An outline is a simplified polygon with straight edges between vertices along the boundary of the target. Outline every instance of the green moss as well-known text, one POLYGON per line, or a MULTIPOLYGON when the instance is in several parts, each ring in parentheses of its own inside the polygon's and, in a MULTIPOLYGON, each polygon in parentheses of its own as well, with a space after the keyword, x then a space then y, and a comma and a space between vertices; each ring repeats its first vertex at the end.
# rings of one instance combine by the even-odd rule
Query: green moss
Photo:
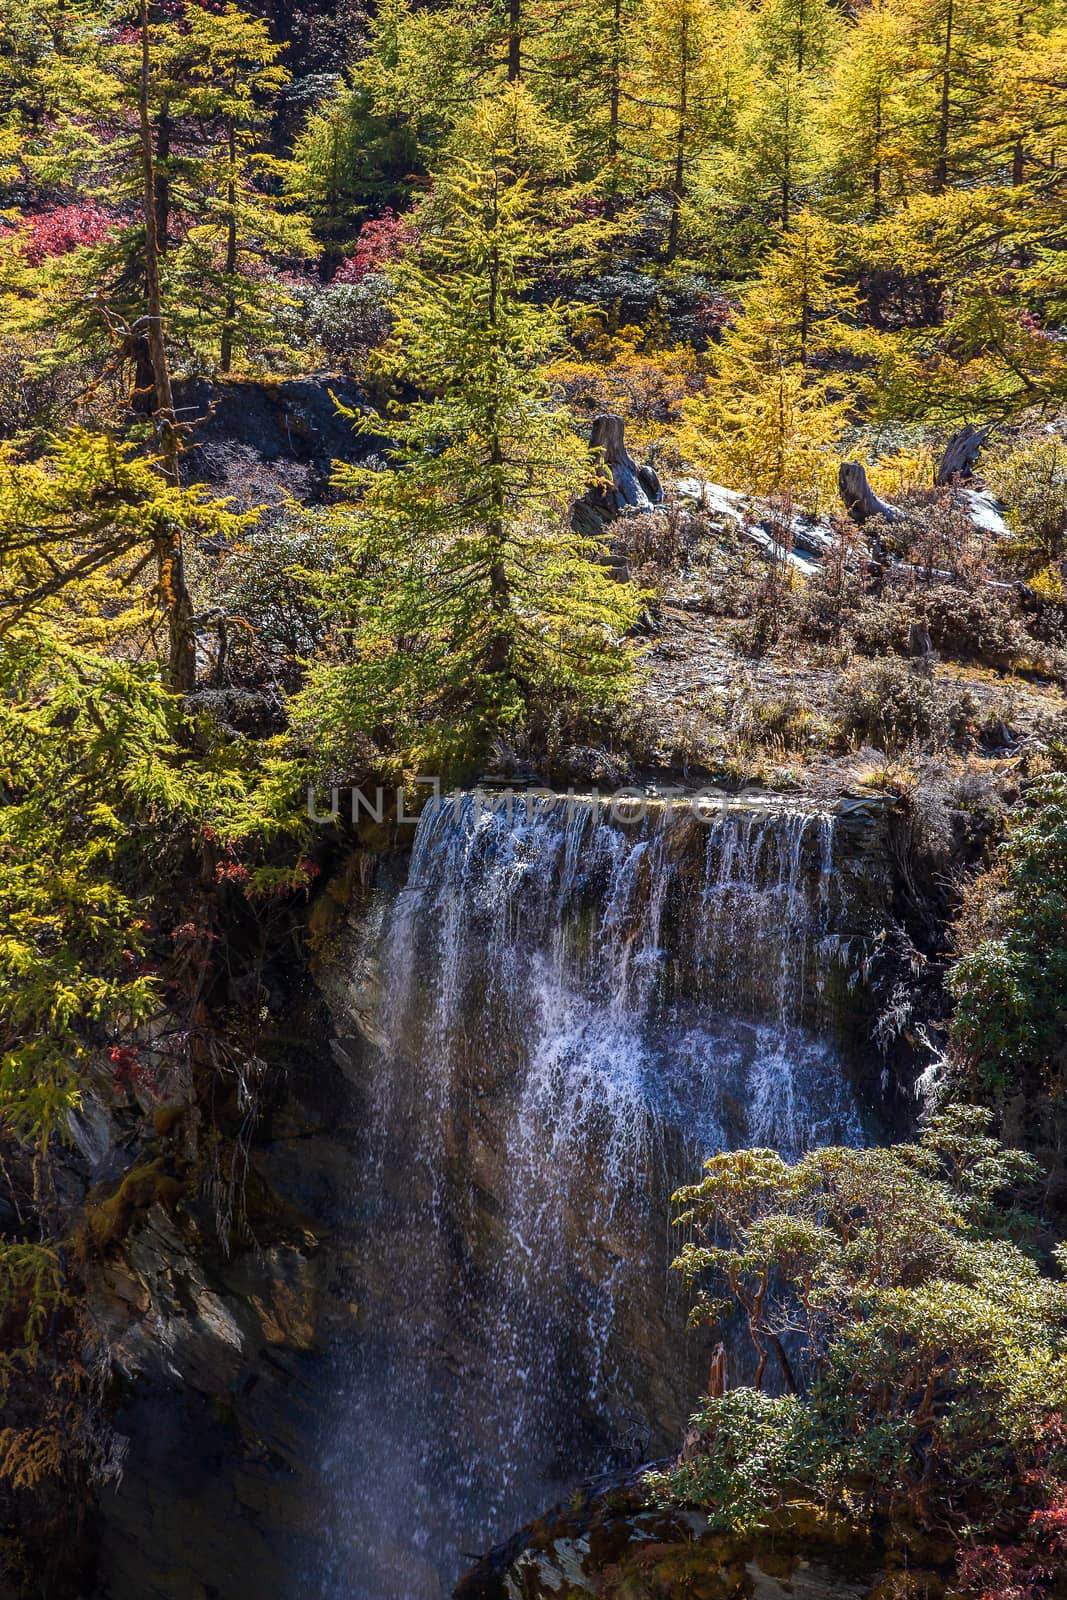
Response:
POLYGON ((308 936, 312 953, 319 953, 327 946, 343 920, 364 880, 367 857, 363 850, 355 850, 346 857, 339 871, 330 878, 312 904, 308 917, 308 936))
POLYGON ((128 1172, 111 1194, 87 1202, 82 1222, 73 1239, 74 1250, 80 1260, 105 1253, 125 1238, 138 1215, 158 1203, 170 1212, 184 1196, 187 1185, 167 1169, 165 1161, 160 1157, 151 1163, 134 1168, 128 1172))
POLYGON ((152 1114, 152 1121, 154 1130, 158 1138, 166 1138, 171 1134, 188 1113, 189 1107, 186 1103, 170 1103, 158 1107, 152 1114))

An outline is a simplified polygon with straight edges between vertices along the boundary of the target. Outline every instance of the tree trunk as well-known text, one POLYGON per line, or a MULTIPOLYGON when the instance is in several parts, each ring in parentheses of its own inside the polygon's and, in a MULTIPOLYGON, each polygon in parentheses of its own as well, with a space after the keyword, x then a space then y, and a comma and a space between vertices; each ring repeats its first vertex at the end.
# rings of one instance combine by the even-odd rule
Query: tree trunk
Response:
POLYGON ((608 215, 614 215, 617 198, 622 59, 621 18, 622 0, 614 0, 612 23, 612 41, 610 75, 608 158, 609 168, 608 215))
POLYGON ((872 172, 873 215, 876 220, 882 216, 882 118, 883 114, 881 89, 879 90, 875 105, 874 140, 874 162, 872 172))
POLYGON ((768 1339, 775 1351, 786 1387, 789 1393, 795 1396, 798 1392, 798 1386, 793 1369, 780 1337, 775 1334, 768 1334, 768 1339))
POLYGON ((917 659, 926 659, 933 653, 933 646, 928 624, 924 619, 917 622, 913 622, 909 625, 908 656, 917 659))
POLYGON ((592 496, 613 516, 628 507, 643 509, 662 503, 663 495, 658 477, 651 467, 637 465, 628 453, 625 441, 625 423, 619 415, 604 412, 593 419, 590 438, 591 449, 598 455, 605 469, 601 481, 592 492, 592 496))
MULTIPOLYGON (((148 0, 140 0, 141 63, 140 68, 139 126, 142 166, 142 212, 144 229, 147 312, 146 340, 153 373, 154 415, 162 475, 175 487, 179 482, 178 462, 179 446, 163 324, 158 243, 156 228, 155 166, 150 113, 150 50, 148 0)), ((181 536, 177 529, 163 528, 156 540, 158 587, 168 626, 168 682, 176 692, 187 693, 195 688, 195 640, 192 625, 193 608, 185 582, 181 536)))
POLYGON ((670 263, 675 259, 679 241, 681 207, 685 197, 685 176, 689 78, 689 21, 687 12, 682 19, 680 46, 680 76, 677 137, 670 199, 670 218, 665 258, 670 263))
POLYGON ((509 0, 509 22, 507 76, 509 83, 518 82, 521 72, 521 0, 509 0))
POLYGON ((157 119, 156 148, 156 161, 154 179, 156 241, 160 255, 166 255, 169 242, 170 189, 169 178, 170 135, 171 131, 169 104, 165 99, 157 119))
POLYGON ((942 67, 937 139, 937 160, 935 168, 935 192, 941 194, 946 187, 948 174, 948 148, 950 125, 951 97, 951 77, 954 15, 953 0, 948 0, 944 53, 942 67))
POLYGON ((226 299, 220 345, 220 371, 226 374, 231 370, 236 299, 234 280, 236 275, 238 247, 237 233, 236 130, 232 120, 228 128, 228 172, 227 199, 228 211, 226 249, 224 267, 226 286, 226 299))

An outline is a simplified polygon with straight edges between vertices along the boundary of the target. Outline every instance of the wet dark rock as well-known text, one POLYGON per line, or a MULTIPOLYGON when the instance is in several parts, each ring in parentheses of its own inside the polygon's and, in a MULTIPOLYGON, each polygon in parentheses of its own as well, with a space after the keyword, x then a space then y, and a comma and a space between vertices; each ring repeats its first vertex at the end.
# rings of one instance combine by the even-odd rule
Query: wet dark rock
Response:
MULTIPOLYGON (((329 1393, 329 1353, 355 1315, 329 1232, 350 1180, 351 1132, 344 1126, 345 1082, 332 1060, 321 1003, 312 991, 302 1004, 302 1041, 290 1048, 287 1086, 268 1107, 249 1157, 247 1236, 222 1249, 209 1199, 192 1195, 170 1212, 158 1203, 137 1217, 126 1238, 87 1264, 88 1312, 109 1353, 113 1383, 112 1425, 126 1445, 121 1481, 104 1488, 93 1511, 95 1573, 85 1592, 97 1600, 207 1600, 213 1596, 297 1594, 320 1558, 327 1500, 316 1443, 329 1393)), ((107 1171, 106 1127, 94 1125, 95 1155, 107 1171)))
POLYGON ((312 504, 331 498, 330 478, 334 462, 371 464, 384 458, 390 442, 382 435, 357 432, 342 406, 362 417, 375 415, 360 387, 344 375, 326 374, 281 380, 210 380, 194 377, 174 382, 179 421, 187 425, 185 468, 189 478, 233 497, 239 505, 272 504, 290 495, 312 504))

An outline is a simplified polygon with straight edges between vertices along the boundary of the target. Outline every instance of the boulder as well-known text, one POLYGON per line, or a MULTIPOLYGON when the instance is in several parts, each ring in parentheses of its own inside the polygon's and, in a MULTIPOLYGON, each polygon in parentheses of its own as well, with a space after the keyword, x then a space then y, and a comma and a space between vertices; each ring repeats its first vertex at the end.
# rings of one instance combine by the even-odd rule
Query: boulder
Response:
POLYGON ((641 1595, 653 1600, 686 1593, 704 1600, 873 1600, 884 1591, 884 1564, 877 1549, 853 1530, 829 1523, 818 1527, 810 1507, 781 1525, 746 1537, 718 1529, 705 1511, 690 1507, 659 1507, 652 1502, 644 1482, 647 1472, 669 1465, 658 1461, 629 1473, 610 1475, 582 1484, 574 1495, 483 1556, 454 1589, 453 1600, 557 1600, 587 1595, 612 1600, 641 1595))

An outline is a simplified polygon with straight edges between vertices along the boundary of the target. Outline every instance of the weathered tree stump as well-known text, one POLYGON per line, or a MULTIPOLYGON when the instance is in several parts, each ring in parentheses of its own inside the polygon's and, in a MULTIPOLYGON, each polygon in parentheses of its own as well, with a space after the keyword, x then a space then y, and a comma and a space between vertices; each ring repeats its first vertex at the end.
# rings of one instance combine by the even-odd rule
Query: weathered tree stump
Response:
POLYGON ((840 495, 850 518, 859 526, 874 516, 880 516, 889 521, 899 521, 903 515, 900 509, 882 500, 875 494, 868 481, 865 468, 858 462, 842 462, 839 468, 838 483, 840 495))
POLYGON ((590 505, 604 521, 610 521, 628 509, 647 510, 663 502, 663 494, 658 477, 651 467, 637 465, 629 455, 625 442, 625 423, 619 415, 604 412, 593 419, 590 440, 591 449, 599 455, 603 464, 601 478, 578 505, 590 505))
POLYGON ((917 659, 927 659, 933 652, 933 645, 927 621, 924 619, 920 621, 913 621, 909 627, 908 656, 917 659))
POLYGON ((590 439, 591 449, 599 454, 601 464, 596 482, 571 508, 572 528, 587 538, 601 540, 604 549, 594 559, 620 581, 627 581, 630 575, 627 557, 607 536, 609 526, 628 511, 649 511, 663 502, 663 492, 657 475, 651 466, 635 464, 626 449, 624 420, 617 415, 604 412, 593 419, 590 439))
POLYGON ((990 432, 990 426, 976 426, 969 423, 951 435, 941 456, 935 477, 935 486, 947 486, 959 481, 965 481, 971 477, 978 454, 987 440, 990 432))

